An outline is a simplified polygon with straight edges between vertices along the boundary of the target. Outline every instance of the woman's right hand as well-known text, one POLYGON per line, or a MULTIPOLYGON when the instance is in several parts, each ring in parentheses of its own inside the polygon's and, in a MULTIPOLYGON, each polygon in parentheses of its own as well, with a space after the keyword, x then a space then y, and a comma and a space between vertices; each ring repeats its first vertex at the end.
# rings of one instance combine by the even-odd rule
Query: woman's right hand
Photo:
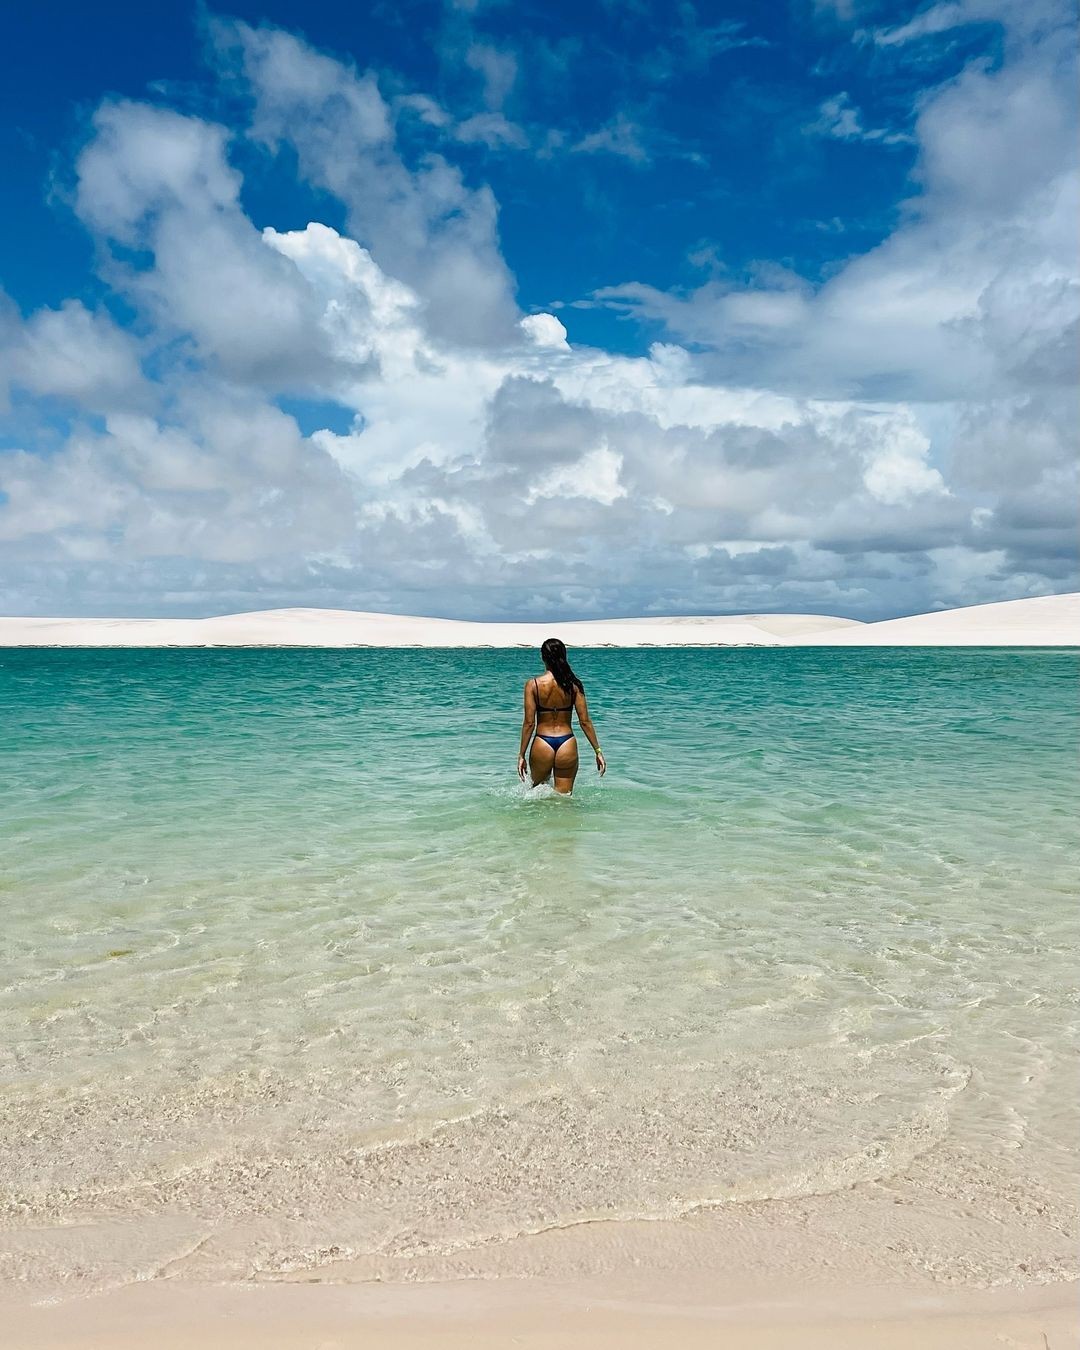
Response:
POLYGON ((606 773, 606 761, 602 751, 597 748, 596 755, 596 762, 598 773, 602 776, 606 773))

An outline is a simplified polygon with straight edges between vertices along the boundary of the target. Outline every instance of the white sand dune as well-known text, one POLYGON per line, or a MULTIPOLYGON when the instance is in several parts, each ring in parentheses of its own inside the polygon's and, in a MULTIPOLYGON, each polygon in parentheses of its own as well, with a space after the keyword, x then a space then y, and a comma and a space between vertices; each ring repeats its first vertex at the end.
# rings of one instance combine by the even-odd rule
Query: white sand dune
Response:
POLYGON ((332 647, 538 647, 547 636, 558 635, 571 646, 612 646, 616 647, 746 645, 778 646, 805 645, 1024 645, 1039 646, 1080 645, 1080 594, 1019 600, 868 624, 826 615, 774 614, 657 617, 541 623, 486 623, 342 610, 284 609, 196 619, 0 618, 0 646, 128 647, 279 646, 332 647))
POLYGON ((790 645, 838 646, 865 645, 900 646, 1080 646, 1080 592, 1023 599, 918 615, 864 625, 855 630, 820 631, 792 638, 790 645))
POLYGON ((487 623, 339 610, 287 609, 199 619, 106 619, 0 618, 0 646, 289 646, 338 647, 358 645, 384 647, 536 647, 554 633, 573 646, 778 645, 788 633, 806 633, 862 626, 850 620, 818 615, 712 616, 531 623, 487 623))

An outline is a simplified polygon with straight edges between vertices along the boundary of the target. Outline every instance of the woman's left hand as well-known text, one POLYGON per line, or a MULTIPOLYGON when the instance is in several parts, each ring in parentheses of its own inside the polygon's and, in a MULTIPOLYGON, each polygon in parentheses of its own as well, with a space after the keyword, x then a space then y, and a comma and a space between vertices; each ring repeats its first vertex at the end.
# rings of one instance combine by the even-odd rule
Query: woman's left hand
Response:
POLYGON ((518 758, 518 773, 520 778, 523 782, 526 780, 527 768, 526 757, 521 753, 518 758))

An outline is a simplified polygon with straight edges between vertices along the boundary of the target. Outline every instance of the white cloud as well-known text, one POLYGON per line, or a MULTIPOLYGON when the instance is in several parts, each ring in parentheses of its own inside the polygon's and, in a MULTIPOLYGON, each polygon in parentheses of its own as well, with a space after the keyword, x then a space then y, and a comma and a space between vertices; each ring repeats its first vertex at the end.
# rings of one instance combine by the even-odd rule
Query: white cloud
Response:
POLYGON ((453 122, 453 118, 436 100, 425 94, 417 92, 398 96, 395 100, 395 108, 404 109, 414 114, 425 124, 438 128, 445 128, 453 122))
POLYGON ((528 148, 530 144, 529 136, 521 126, 509 120, 501 111, 489 109, 457 120, 433 98, 421 91, 397 96, 393 101, 394 112, 403 112, 415 117, 426 126, 437 129, 453 140, 462 144, 482 145, 493 151, 510 149, 519 150, 528 148))
POLYGON ((107 313, 89 311, 78 301, 66 301, 58 310, 40 309, 23 325, 13 325, 9 342, 0 341, 0 353, 8 378, 33 394, 74 400, 87 410, 96 412, 142 399, 145 391, 137 341, 117 326, 107 313))
POLYGON ((1056 0, 943 0, 924 9, 903 24, 863 30, 856 36, 882 47, 900 47, 926 39, 952 34, 956 29, 975 24, 993 24, 1001 26, 1010 45, 1015 45, 1018 41, 1039 40, 1055 32, 1070 39, 1075 25, 1074 16, 1056 0))
POLYGON ((496 112, 502 109, 516 79, 518 66, 516 58, 512 52, 484 42, 473 42, 465 52, 465 64, 480 75, 483 83, 484 102, 490 111, 496 112))
POLYGON ((231 376, 264 381, 273 386, 302 387, 332 376, 333 360, 319 326, 319 311, 292 264, 268 246, 238 205, 239 178, 226 159, 227 136, 222 128, 160 109, 128 102, 103 105, 94 117, 94 135, 77 160, 76 212, 104 241, 150 252, 154 264, 147 269, 118 261, 109 271, 116 287, 145 309, 160 331, 189 337, 200 356, 231 376))
POLYGON ((256 226, 243 211, 227 132, 205 121, 134 103, 106 103, 78 163, 77 209, 103 251, 105 278, 137 312, 138 341, 76 302, 23 319, 5 315, 2 344, 17 400, 63 398, 75 411, 52 454, 0 450, 0 603, 9 609, 240 608, 279 603, 318 603, 478 614, 813 607, 868 614, 987 599, 1069 584, 1075 463, 1068 360, 1079 300, 1072 232, 1076 202, 1056 52, 1042 37, 995 72, 976 66, 923 102, 917 121, 922 192, 891 237, 818 288, 779 268, 761 267, 743 288, 714 280, 685 297, 637 284, 606 291, 608 301, 664 319, 672 337, 637 357, 577 345, 554 314, 519 315, 496 233, 494 200, 441 160, 408 166, 376 83, 275 30, 217 24, 217 45, 254 101, 253 132, 269 146, 288 139, 306 176, 346 202, 354 238, 314 221, 301 231, 256 226), (274 401, 296 392, 334 401, 355 415, 351 431, 304 434, 274 401), (966 160, 976 145, 990 166, 1024 158, 1013 193, 987 182, 966 160))
POLYGON ((507 148, 525 148, 528 144, 528 138, 522 128, 511 122, 502 113, 489 112, 474 115, 459 122, 453 129, 454 138, 462 143, 483 144, 490 149, 507 148))
POLYGON ((882 450, 870 452, 863 482, 874 499, 888 505, 909 504, 924 494, 946 494, 946 488, 940 472, 926 463, 931 443, 912 418, 908 428, 891 428, 882 450))
POLYGON ((538 347, 559 350, 569 350, 567 339, 567 331, 562 323, 553 315, 546 313, 540 313, 523 317, 519 325, 530 341, 538 347))
POLYGON ((641 140, 641 128, 620 112, 604 126, 585 136, 572 146, 573 151, 581 153, 609 153, 640 164, 648 161, 649 155, 641 140))
POLYGON ((884 145, 909 144, 913 138, 904 133, 879 129, 868 129, 863 125, 860 111, 852 102, 846 91, 823 101, 819 106, 817 118, 803 129, 807 134, 848 141, 878 142, 884 145))
POLYGON ((338 197, 348 207, 350 233, 378 257, 383 270, 412 287, 425 303, 431 331, 449 342, 481 344, 505 341, 518 318, 513 296, 513 281, 499 250, 496 201, 487 187, 468 188, 460 171, 435 154, 414 170, 407 166, 397 149, 389 113, 373 74, 360 74, 277 29, 215 19, 211 26, 219 57, 253 99, 252 133, 268 146, 292 145, 303 177, 338 197))
POLYGON ((716 378, 752 377, 770 386, 837 396, 889 397, 919 401, 989 399, 1030 386, 1036 368, 1060 367, 1077 313, 1077 177, 1071 65, 1063 38, 1055 31, 1018 44, 1009 61, 995 71, 979 61, 921 100, 915 130, 920 153, 916 170, 923 192, 910 202, 898 228, 880 246, 852 260, 818 288, 739 288, 712 281, 686 295, 667 293, 636 283, 603 289, 597 297, 625 311, 661 319, 674 336, 713 348, 716 378), (748 348, 740 304, 763 315, 773 303, 780 318, 773 339, 764 323, 748 348))
POLYGON ((948 31, 985 15, 987 7, 974 4, 949 2, 932 6, 918 14, 911 20, 902 25, 874 30, 872 36, 876 44, 884 46, 897 45, 948 31))
MULTIPOLYGON (((464 348, 450 353, 427 333, 420 297, 382 272, 368 252, 323 225, 265 235, 265 243, 295 266, 339 373, 336 396, 357 410, 357 430, 343 437, 324 430, 306 441, 283 413, 210 382, 190 389, 171 417, 111 416, 103 432, 78 436, 48 462, 31 456, 10 458, 0 479, 10 498, 6 537, 43 559, 188 557, 207 563, 263 567, 309 552, 371 578, 402 584, 418 585, 420 555, 431 555, 425 583, 436 588, 450 569, 463 586, 476 585, 493 559, 510 583, 531 576, 529 563, 555 553, 590 570, 600 598, 624 587, 684 576, 689 548, 704 549, 711 576, 721 567, 716 543, 731 537, 781 547, 792 564, 823 535, 841 538, 850 519, 904 531, 889 509, 939 486, 909 413, 800 400, 700 383, 689 352, 659 344, 647 359, 572 348, 554 315, 531 315, 521 322, 521 342, 495 357, 464 348)), ((741 561, 732 575, 760 583, 741 561)))
POLYGON ((628 495, 620 480, 622 458, 604 442, 585 454, 574 464, 556 466, 533 482, 526 495, 526 502, 531 505, 540 497, 579 497, 588 498, 607 506, 628 495))
POLYGON ((241 179, 226 161, 225 149, 229 135, 224 128, 166 110, 131 102, 105 102, 93 118, 94 137, 80 155, 76 209, 87 225, 104 235, 132 245, 140 243, 145 229, 157 215, 179 210, 208 217, 218 210, 236 209, 241 179))
POLYGON ((103 431, 77 430, 62 451, 48 458, 17 451, 0 456, 0 486, 8 499, 0 516, 0 544, 18 544, 17 557, 58 561, 92 558, 125 562, 179 556, 198 561, 249 563, 303 550, 318 551, 351 534, 354 516, 351 488, 331 458, 300 436, 292 419, 256 400, 240 398, 235 391, 206 387, 187 393, 174 421, 127 414, 108 416, 103 431))

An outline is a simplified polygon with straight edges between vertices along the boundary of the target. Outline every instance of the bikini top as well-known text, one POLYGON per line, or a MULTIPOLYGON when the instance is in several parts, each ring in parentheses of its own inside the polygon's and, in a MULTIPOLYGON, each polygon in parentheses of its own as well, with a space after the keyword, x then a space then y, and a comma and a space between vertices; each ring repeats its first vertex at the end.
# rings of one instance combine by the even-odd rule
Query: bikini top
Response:
POLYGON ((534 677, 534 692, 536 699, 538 713, 558 713, 571 712, 574 707, 574 702, 564 707, 545 707, 540 704, 539 697, 538 687, 536 679, 534 677))

